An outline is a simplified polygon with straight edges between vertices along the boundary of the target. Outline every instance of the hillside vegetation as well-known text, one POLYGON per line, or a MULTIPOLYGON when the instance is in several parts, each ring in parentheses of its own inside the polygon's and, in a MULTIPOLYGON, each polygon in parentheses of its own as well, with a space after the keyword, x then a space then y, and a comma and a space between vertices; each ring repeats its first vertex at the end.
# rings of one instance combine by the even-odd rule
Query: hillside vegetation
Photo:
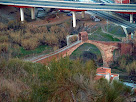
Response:
POLYGON ((0 24, 0 54, 5 54, 11 56, 9 57, 21 56, 25 56, 24 52, 27 52, 27 54, 31 54, 31 53, 35 52, 31 50, 37 49, 41 50, 40 52, 36 51, 36 52, 37 53, 43 52, 42 51, 41 49, 43 46, 46 50, 47 48, 47 53, 48 53, 52 50, 53 52, 52 48, 55 50, 62 47, 66 45, 66 37, 69 33, 69 27, 68 29, 69 24, 67 23, 65 23, 61 26, 56 26, 56 25, 49 27, 44 26, 42 27, 37 27, 29 26, 26 24, 25 23, 23 24, 20 22, 15 21, 11 21, 7 24, 9 25, 5 25, 1 23, 0 24))
POLYGON ((96 68, 95 64, 92 60, 88 61, 84 64, 79 60, 72 61, 67 57, 63 58, 58 61, 53 61, 49 64, 47 65, 37 64, 39 63, 24 62, 18 59, 11 59, 7 61, 1 59, 0 64, 0 85, 1 83, 0 92, 0 101, 5 102, 58 102, 71 102, 75 101, 86 102, 124 102, 125 99, 130 96, 130 89, 121 83, 119 82, 113 82, 113 84, 109 84, 106 80, 102 79, 98 81, 94 81, 93 79, 95 76, 96 72, 96 68))
POLYGON ((122 55, 124 56, 120 56, 116 61, 115 60, 111 66, 111 68, 116 69, 116 74, 118 72, 119 73, 120 71, 120 74, 124 73, 128 73, 124 75, 126 76, 120 78, 126 81, 129 81, 130 83, 130 81, 134 83, 136 83, 136 60, 135 56, 126 55, 122 55))

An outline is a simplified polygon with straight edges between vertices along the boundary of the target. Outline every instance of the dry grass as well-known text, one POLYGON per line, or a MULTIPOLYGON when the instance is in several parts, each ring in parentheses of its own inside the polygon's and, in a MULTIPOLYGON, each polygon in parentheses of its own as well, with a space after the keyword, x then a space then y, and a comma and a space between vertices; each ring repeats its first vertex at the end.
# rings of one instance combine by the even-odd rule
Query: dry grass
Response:
POLYGON ((1 82, 0 80, 0 87, 1 85, 0 90, 0 95, 1 99, 0 97, 0 102, 4 102, 5 100, 5 102, 9 101, 7 102, 11 101, 12 102, 13 100, 16 101, 18 100, 18 97, 25 97, 23 98, 27 97, 28 94, 24 95, 26 94, 21 94, 25 91, 31 92, 30 91, 31 89, 26 84, 21 81, 17 79, 15 80, 7 79, 3 77, 0 77, 1 82))

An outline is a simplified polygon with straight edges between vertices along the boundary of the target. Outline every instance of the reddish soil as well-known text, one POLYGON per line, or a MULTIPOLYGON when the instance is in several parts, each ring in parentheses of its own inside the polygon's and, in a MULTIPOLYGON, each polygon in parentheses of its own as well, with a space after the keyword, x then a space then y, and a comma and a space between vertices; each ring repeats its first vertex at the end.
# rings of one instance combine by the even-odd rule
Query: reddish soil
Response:
MULTIPOLYGON (((54 15, 48 15, 50 16, 43 18, 45 19, 37 19, 34 21, 27 23, 30 25, 35 26, 39 26, 50 25, 59 24, 69 20, 73 21, 72 20, 72 16, 68 16, 64 13, 59 13, 56 15, 52 14, 54 15)), ((86 14, 84 19, 81 18, 81 14, 77 13, 76 15, 76 19, 80 20, 81 21, 77 22, 77 25, 84 23, 85 26, 90 26, 102 23, 102 24, 106 24, 106 21, 100 18, 102 20, 100 22, 96 22, 91 20, 90 17, 90 15, 88 14, 86 14)))
POLYGON ((32 21, 32 22, 28 23, 29 25, 33 25, 33 26, 54 25, 54 24, 59 24, 59 23, 62 23, 66 21, 71 19, 71 16, 66 16, 65 14, 62 14, 63 13, 55 15, 53 14, 54 16, 51 15, 50 16, 46 17, 42 20, 42 19, 37 19, 38 20, 32 21), (54 17, 55 16, 55 17, 54 17))

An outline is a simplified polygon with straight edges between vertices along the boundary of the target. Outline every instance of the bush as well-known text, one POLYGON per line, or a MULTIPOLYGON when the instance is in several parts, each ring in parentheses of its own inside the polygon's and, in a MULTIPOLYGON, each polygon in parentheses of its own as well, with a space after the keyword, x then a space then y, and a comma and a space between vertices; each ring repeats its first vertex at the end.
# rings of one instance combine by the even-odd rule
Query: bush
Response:
POLYGON ((0 36, 0 42, 8 42, 8 36, 0 36))
POLYGON ((19 56, 17 55, 21 54, 20 47, 19 45, 15 44, 12 46, 11 55, 14 56, 19 56))
POLYGON ((70 42, 71 43, 75 42, 79 39, 78 38, 77 36, 73 36, 69 38, 70 42))
POLYGON ((27 33, 23 34, 22 38, 24 39, 28 39, 32 37, 33 37, 35 36, 30 33, 32 32, 25 32, 27 33))
POLYGON ((48 33, 47 35, 46 33, 45 39, 45 43, 50 46, 54 46, 58 45, 58 40, 55 34, 48 33))
POLYGON ((28 50, 32 50, 38 47, 39 43, 37 38, 31 38, 29 39, 25 39, 21 41, 21 46, 25 48, 24 49, 28 50))
POLYGON ((135 75, 136 77, 136 60, 134 60, 134 61, 126 66, 126 69, 130 76, 131 75, 135 75))
POLYGON ((35 33, 39 33, 41 31, 37 28, 39 27, 29 26, 27 26, 26 32, 29 32, 35 34, 35 33))
POLYGON ((46 26, 45 27, 41 27, 37 28, 39 29, 39 33, 48 33, 48 30, 46 26))
POLYGON ((22 23, 18 21, 9 21, 8 23, 8 27, 6 28, 16 30, 24 29, 25 28, 25 24, 22 23))
POLYGON ((6 42, 0 44, 0 53, 3 53, 1 52, 6 53, 9 51, 9 43, 4 43, 6 42))
POLYGON ((41 44, 45 44, 45 34, 43 33, 36 33, 35 36, 41 44))
POLYGON ((2 23, 0 23, 0 31, 4 31, 7 30, 7 26, 2 23))
POLYGON ((12 32, 10 33, 10 37, 12 42, 20 45, 21 43, 21 31, 17 32, 12 32))

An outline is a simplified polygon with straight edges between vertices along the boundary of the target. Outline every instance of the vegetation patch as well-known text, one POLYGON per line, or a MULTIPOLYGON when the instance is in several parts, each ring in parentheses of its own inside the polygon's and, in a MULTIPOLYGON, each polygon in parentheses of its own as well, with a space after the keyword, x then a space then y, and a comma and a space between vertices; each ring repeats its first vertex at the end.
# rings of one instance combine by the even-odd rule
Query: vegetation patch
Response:
MULTIPOLYGON (((121 37, 126 37, 126 35, 122 27, 120 26, 119 26, 112 24, 108 24, 108 31, 106 31, 116 36, 121 37)), ((107 26, 105 26, 105 29, 107 29, 107 26)))
POLYGON ((33 50, 26 50, 22 47, 19 47, 18 51, 19 49, 19 53, 15 56, 18 57, 21 58, 19 57, 24 57, 31 56, 33 54, 37 54, 42 53, 47 54, 51 52, 53 52, 53 48, 49 46, 45 45, 41 45, 33 50))
POLYGON ((135 67, 136 63, 136 59, 135 56, 123 55, 124 56, 120 56, 117 60, 117 61, 114 62, 111 66, 111 68, 116 69, 115 72, 120 74, 121 78, 120 79, 127 81, 128 81, 132 80, 135 84, 136 82, 136 65, 135 67))
POLYGON ((83 102, 84 101, 89 102, 87 101, 100 102, 113 102, 117 100, 120 100, 117 102, 124 102, 129 96, 130 98, 130 88, 119 82, 114 82, 111 84, 108 83, 107 80, 103 79, 96 81, 93 80, 96 74, 96 65, 94 61, 90 60, 85 63, 84 63, 80 60, 71 61, 68 57, 61 59, 57 61, 53 61, 49 64, 47 65, 37 64, 39 63, 24 62, 18 59, 11 59, 7 61, 1 59, 0 66, 1 70, 0 71, 1 76, 0 77, 0 86, 1 84, 0 91, 0 101, 4 102, 4 101, 25 102, 64 102, 68 102, 72 101, 70 100, 83 102), (84 97, 81 96, 83 95, 84 97))
POLYGON ((93 33, 94 34, 89 35, 89 39, 92 40, 105 41, 121 41, 119 39, 112 36, 106 33, 102 32, 101 28, 100 27, 97 29, 98 30, 93 33))
POLYGON ((46 51, 48 47, 49 49, 49 50, 45 52, 49 52, 52 46, 53 50, 55 50, 62 47, 66 46, 66 36, 69 35, 70 31, 69 26, 68 28, 69 24, 67 23, 66 23, 59 25, 55 25, 47 28, 46 26, 40 27, 36 27, 30 26, 25 23, 23 24, 20 22, 15 21, 11 21, 7 24, 9 25, 0 24, 0 47, 0 53, 6 53, 12 57, 22 57, 28 55, 26 54, 38 53, 42 52, 42 51, 44 47, 46 51), (8 54, 7 51, 7 50, 4 50, 4 48, 8 48, 8 52, 8 54))

